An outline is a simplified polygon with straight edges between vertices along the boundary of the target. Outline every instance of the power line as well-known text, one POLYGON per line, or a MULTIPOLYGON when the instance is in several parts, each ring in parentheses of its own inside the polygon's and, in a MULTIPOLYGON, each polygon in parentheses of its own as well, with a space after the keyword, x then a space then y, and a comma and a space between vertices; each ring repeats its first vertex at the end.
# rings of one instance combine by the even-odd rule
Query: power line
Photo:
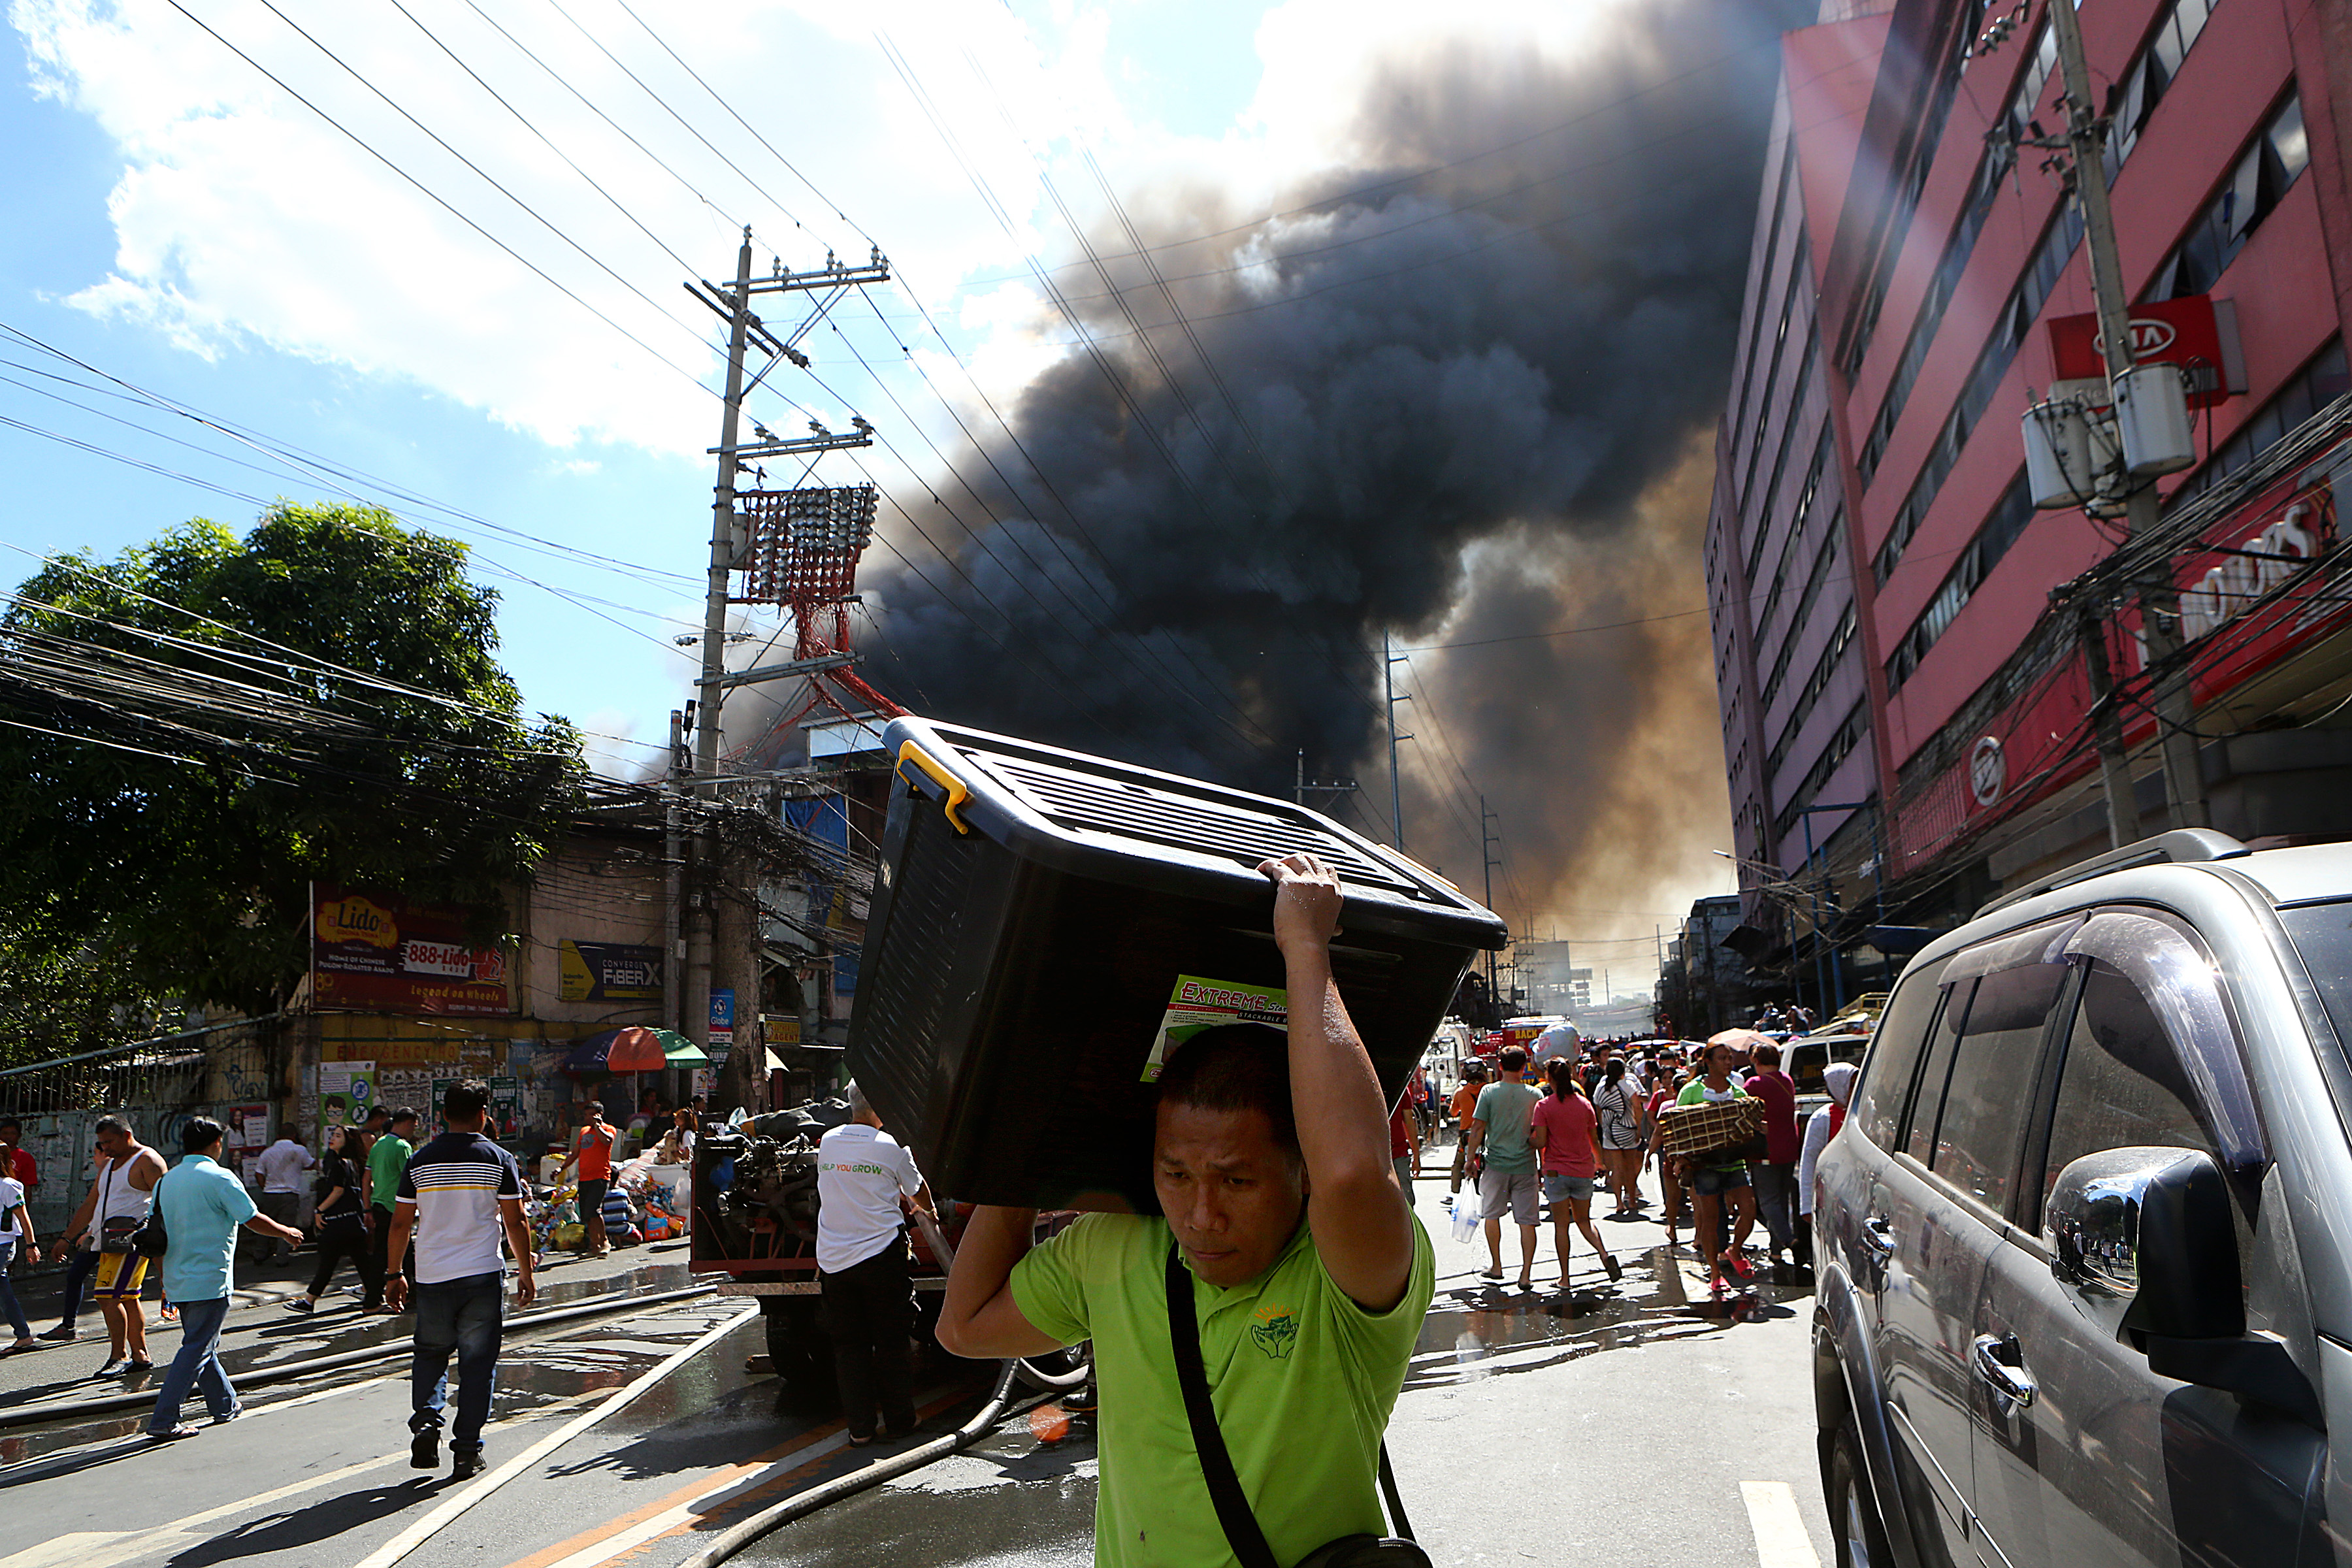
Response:
POLYGON ((741 127, 804 186, 866 243, 878 248, 878 242, 828 197, 824 195, 801 170, 786 157, 722 97, 624 0, 614 0, 620 9, 741 127))
MULTIPOLYGON (((704 385, 698 377, 669 359, 602 310, 595 306, 507 244, 427 186, 363 139, 308 98, 295 89, 282 79, 261 64, 186 8, 179 0, 166 0, 167 4, 241 59, 287 94, 320 118, 434 203, 536 276, 607 326, 611 328, 666 367, 708 393, 711 390, 704 385)), ((288 26, 313 43, 319 49, 373 91, 376 91, 379 98, 384 97, 362 77, 310 36, 269 5, 269 0, 261 0, 262 4, 283 20, 288 20, 288 26)), ((511 200, 543 224, 547 221, 492 181, 486 174, 481 176, 511 200)), ((417 127, 446 148, 447 144, 419 123, 417 127)), ((414 118, 409 116, 388 98, 383 100, 415 124, 414 118)), ((550 225, 546 226, 577 248, 582 248, 550 225)), ((676 318, 668 316, 667 312, 656 305, 656 311, 675 321, 676 318)), ((469 168, 475 167, 451 148, 452 156, 458 156, 461 162, 467 162, 469 168)), ((591 255, 590 259, 601 268, 604 265, 591 255)), ((632 286, 621 281, 634 292, 639 292, 632 286)), ((678 322, 682 330, 686 330, 682 322, 678 322)), ((698 332, 696 336, 698 343, 700 340, 698 332)), ((610 268, 604 268, 610 274, 610 268)), ((639 298, 646 298, 640 291, 639 298)), ((583 255, 589 254, 582 249, 583 255)))

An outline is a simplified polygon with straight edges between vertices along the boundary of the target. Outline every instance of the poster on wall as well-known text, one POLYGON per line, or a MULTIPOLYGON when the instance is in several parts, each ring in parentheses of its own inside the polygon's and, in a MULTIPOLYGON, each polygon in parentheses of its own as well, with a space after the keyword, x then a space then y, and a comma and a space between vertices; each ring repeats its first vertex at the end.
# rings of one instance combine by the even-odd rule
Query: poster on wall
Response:
POLYGON ((227 1112, 226 1143, 230 1150, 258 1151, 268 1146, 269 1108, 266 1102, 256 1102, 230 1107, 227 1112))
POLYGON ((321 1129, 362 1122, 374 1101, 375 1064, 372 1061, 322 1062, 317 1069, 321 1129))
POLYGON ((314 918, 312 965, 313 1004, 318 1008, 467 1016, 504 1016, 513 1013, 508 955, 500 949, 474 946, 467 938, 465 912, 454 907, 412 904, 400 899, 318 882, 313 885, 314 918))
POLYGON ((567 939, 559 943, 558 955, 561 999, 567 1002, 608 1001, 660 1001, 663 994, 662 950, 657 946, 579 942, 567 939))

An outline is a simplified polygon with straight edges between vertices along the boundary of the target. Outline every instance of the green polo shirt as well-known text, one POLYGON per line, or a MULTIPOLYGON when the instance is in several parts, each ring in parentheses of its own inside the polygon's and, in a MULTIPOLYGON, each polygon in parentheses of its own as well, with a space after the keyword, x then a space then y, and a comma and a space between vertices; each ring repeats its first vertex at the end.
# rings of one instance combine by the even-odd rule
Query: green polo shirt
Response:
POLYGON ((394 1210, 399 1184, 414 1149, 407 1142, 387 1131, 378 1135, 368 1153, 371 1205, 390 1214, 394 1210))
MULTIPOLYGON (((1332 1539, 1355 1532, 1387 1534, 1376 1489, 1377 1450, 1433 1294, 1433 1251, 1416 1216, 1412 1269, 1403 1299, 1386 1313, 1367 1313, 1329 1279, 1304 1222, 1272 1268, 1252 1283, 1224 1289, 1194 1278, 1194 1304, 1212 1400, 1238 1477, 1277 1562, 1293 1563, 1332 1539)), ((1066 1344, 1092 1339, 1099 1395, 1096 1564, 1102 1568, 1174 1564, 1202 1568, 1238 1563, 1223 1533, 1198 1463, 1172 1359, 1164 1268, 1171 1237, 1164 1218, 1087 1214, 1017 1264, 1010 1286, 1027 1321, 1066 1344)))

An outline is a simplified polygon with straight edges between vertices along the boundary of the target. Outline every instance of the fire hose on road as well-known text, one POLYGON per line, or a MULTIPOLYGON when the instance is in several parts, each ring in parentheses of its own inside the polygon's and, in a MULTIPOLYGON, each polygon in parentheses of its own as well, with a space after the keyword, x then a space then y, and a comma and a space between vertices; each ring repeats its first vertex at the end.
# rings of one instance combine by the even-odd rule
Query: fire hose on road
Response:
MULTIPOLYGON (((1000 1419, 1045 1402, 1055 1393, 1082 1386, 1091 1373, 1091 1366, 1083 1357, 1072 1370, 1055 1373, 1021 1358, 1004 1360, 991 1396, 974 1415, 953 1432, 904 1452, 879 1458, 850 1473, 777 1502, 725 1531, 682 1563, 679 1568, 716 1568, 754 1542, 796 1519, 953 1454, 989 1431, 1000 1419), (1014 1384, 1025 1379, 1045 1391, 1016 1403, 1012 1396, 1014 1384)), ((937 1257, 951 1268, 954 1251, 930 1215, 918 1209, 914 1220, 937 1257)))

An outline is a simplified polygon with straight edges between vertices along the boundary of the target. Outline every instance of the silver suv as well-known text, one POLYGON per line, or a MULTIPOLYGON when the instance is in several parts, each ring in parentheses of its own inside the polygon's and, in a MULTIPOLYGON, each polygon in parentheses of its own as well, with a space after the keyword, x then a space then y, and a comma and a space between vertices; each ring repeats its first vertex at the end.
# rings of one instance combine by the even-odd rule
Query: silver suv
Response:
POLYGON ((2025 1568, 2043 1564, 2352 1564, 2352 844, 2252 852, 2225 835, 2195 829, 2135 844, 2005 896, 1921 952, 1902 974, 1866 1058, 1849 1116, 1817 1168, 1814 1208, 1820 1277, 1812 1341, 1821 1463, 1840 1563, 1853 1568, 2025 1568))

